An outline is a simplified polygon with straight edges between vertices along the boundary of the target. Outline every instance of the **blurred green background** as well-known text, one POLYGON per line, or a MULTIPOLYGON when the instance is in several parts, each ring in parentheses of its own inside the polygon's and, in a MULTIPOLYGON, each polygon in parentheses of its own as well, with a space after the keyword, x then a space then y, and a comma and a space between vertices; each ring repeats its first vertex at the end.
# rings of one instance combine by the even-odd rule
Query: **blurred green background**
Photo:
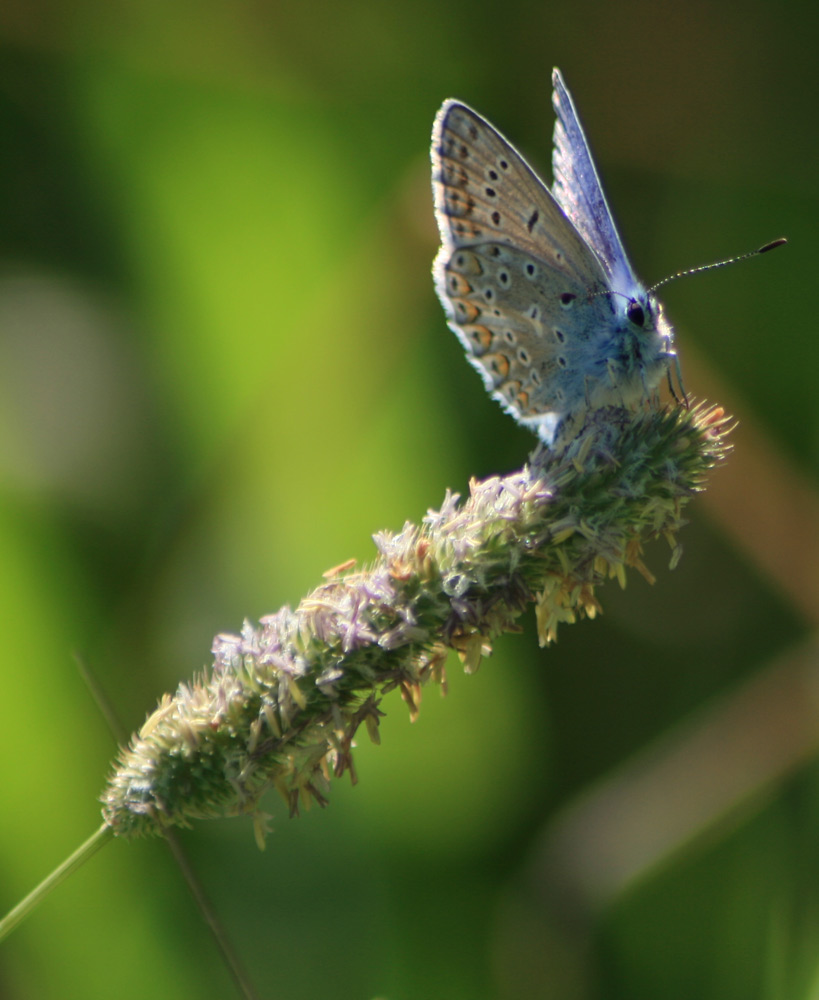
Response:
MULTIPOLYGON (((0 585, 4 645, 0 739, 0 910, 6 910, 99 825, 97 797, 116 748, 71 659, 81 653, 131 731, 161 696, 208 663, 212 635, 299 600, 329 566, 374 554, 370 533, 417 519, 470 478, 518 468, 534 442, 489 399, 444 321, 428 272, 437 245, 429 189, 428 145, 433 116, 444 97, 461 97, 486 115, 550 177, 550 68, 560 66, 576 100, 632 260, 645 282, 788 235, 791 245, 772 256, 669 286, 662 296, 677 330, 688 392, 721 402, 740 419, 732 460, 690 512, 682 564, 671 574, 661 544, 645 555, 659 582, 602 590, 604 617, 563 630, 556 648, 539 650, 531 614, 472 678, 452 660, 448 699, 430 688, 414 726, 396 693, 386 700, 382 747, 359 747, 359 784, 336 783, 330 807, 291 821, 271 796, 276 830, 259 854, 247 819, 200 825, 181 837, 261 996, 273 998, 742 1000, 819 998, 819 672, 811 635, 819 620, 819 338, 810 319, 817 272, 817 7, 806 3, 464 2, 278 4, 261 1, 9 3, 0 12, 0 585)), ((163 843, 115 843, 57 891, 1 948, 0 993, 5 999, 233 997, 232 985, 163 843)))

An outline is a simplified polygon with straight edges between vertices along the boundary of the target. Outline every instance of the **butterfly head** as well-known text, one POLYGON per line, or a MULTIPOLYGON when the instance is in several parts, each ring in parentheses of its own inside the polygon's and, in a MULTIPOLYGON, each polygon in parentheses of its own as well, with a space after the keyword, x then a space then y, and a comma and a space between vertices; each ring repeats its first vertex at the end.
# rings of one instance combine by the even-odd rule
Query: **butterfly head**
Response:
POLYGON ((592 406, 613 405, 634 406, 652 397, 676 356, 673 346, 673 331, 663 314, 662 306, 653 293, 638 285, 628 293, 608 292, 601 293, 608 298, 613 315, 608 326, 608 334, 598 341, 597 352, 601 363, 596 368, 596 380, 590 391, 589 401, 592 406))

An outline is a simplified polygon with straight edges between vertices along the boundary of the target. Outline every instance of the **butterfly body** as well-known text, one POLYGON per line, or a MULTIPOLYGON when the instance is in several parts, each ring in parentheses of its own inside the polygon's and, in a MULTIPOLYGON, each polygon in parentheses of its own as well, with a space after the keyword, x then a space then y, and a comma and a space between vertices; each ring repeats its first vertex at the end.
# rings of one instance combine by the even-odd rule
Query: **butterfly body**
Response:
POLYGON ((637 281, 625 256, 568 92, 556 70, 553 77, 556 112, 553 190, 549 190, 510 143, 473 110, 457 101, 445 101, 435 121, 432 146, 434 198, 442 245, 434 265, 435 285, 450 324, 490 391, 519 422, 532 428, 548 445, 577 433, 587 411, 607 406, 633 407, 652 397, 673 356, 673 334, 656 299, 637 281))

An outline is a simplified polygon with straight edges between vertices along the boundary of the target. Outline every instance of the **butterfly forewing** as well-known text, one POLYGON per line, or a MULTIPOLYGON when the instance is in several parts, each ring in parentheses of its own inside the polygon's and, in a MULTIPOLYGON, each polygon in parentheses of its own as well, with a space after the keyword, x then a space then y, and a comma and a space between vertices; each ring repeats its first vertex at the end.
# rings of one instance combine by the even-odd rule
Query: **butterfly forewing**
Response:
POLYGON ((604 276, 599 264, 572 226, 566 226, 565 216, 549 191, 509 142, 473 110, 456 101, 446 101, 438 114, 433 134, 432 152, 435 207, 443 244, 440 259, 456 248, 493 241, 507 243, 529 252, 557 271, 582 281, 591 292, 604 288, 604 276))
POLYGON ((566 89, 559 71, 555 69, 553 73, 553 105, 557 116, 554 131, 553 144, 553 194, 562 209, 598 257, 615 289, 631 298, 640 287, 631 269, 600 183, 587 141, 569 93, 566 89))

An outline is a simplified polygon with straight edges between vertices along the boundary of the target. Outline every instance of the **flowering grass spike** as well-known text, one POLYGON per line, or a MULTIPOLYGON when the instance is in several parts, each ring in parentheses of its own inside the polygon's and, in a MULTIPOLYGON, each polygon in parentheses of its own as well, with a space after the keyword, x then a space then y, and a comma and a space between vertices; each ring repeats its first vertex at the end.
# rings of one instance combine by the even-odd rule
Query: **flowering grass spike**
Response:
POLYGON ((592 412, 582 432, 560 451, 538 447, 520 472, 471 483, 468 499, 449 493, 439 511, 430 511, 420 526, 407 523, 401 532, 374 535, 378 555, 370 567, 355 572, 350 562, 327 572, 325 581, 293 610, 286 606, 254 626, 246 622, 240 635, 218 635, 213 644, 214 662, 210 671, 165 697, 117 759, 102 797, 104 822, 96 832, 0 921, 0 941, 57 885, 114 836, 162 835, 197 819, 252 813, 260 848, 267 830, 259 799, 268 788, 277 788, 294 816, 302 804, 327 804, 330 778, 348 772, 355 782, 353 742, 361 727, 378 743, 381 696, 398 687, 413 719, 418 714, 422 685, 431 681, 446 687, 445 662, 450 649, 457 651, 467 672, 474 672, 500 633, 519 629, 518 617, 533 602, 541 646, 556 640, 559 625, 600 612, 596 591, 609 577, 625 585, 627 566, 654 580, 642 560, 643 544, 662 535, 672 546, 672 567, 680 555, 675 533, 684 524, 683 509, 727 450, 728 421, 719 407, 630 412, 611 407, 592 412))
POLYGON ((726 419, 719 408, 636 413, 611 408, 594 412, 586 429, 559 454, 539 447, 521 472, 472 483, 466 501, 452 494, 418 526, 408 523, 398 534, 376 534, 377 558, 369 568, 331 575, 292 611, 288 606, 233 635, 216 636, 212 670, 164 698, 122 753, 102 797, 104 822, 116 836, 149 835, 202 818, 255 813, 257 838, 262 844, 265 824, 258 802, 268 787, 277 788, 292 815, 304 804, 327 804, 329 779, 348 771, 354 782, 353 742, 361 727, 377 742, 381 696, 398 687, 414 718, 419 708, 421 687, 430 680, 444 685, 447 651, 456 649, 468 673, 475 670, 500 633, 520 629, 516 621, 529 603, 534 603, 541 645, 554 641, 559 625, 599 613, 597 587, 612 576, 623 586, 629 565, 652 579, 642 560, 643 543, 663 535, 672 546, 672 564, 680 556, 675 538, 686 502, 702 488, 706 475, 725 453, 726 419))

